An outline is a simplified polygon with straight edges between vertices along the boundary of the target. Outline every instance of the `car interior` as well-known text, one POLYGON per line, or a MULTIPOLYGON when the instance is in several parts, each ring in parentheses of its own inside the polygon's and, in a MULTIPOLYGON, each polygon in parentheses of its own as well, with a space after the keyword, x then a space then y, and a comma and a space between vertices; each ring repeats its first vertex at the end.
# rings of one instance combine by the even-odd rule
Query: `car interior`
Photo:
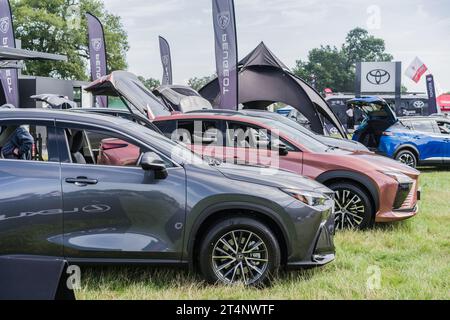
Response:
POLYGON ((267 148, 270 144, 270 138, 267 132, 258 129, 244 124, 232 122, 228 122, 228 128, 227 133, 228 135, 227 140, 236 147, 245 148, 267 148))
POLYGON ((118 138, 103 134, 104 133, 82 130, 65 129, 65 132, 72 163, 85 164, 119 166, 137 166, 140 158, 143 151, 138 147, 132 144, 118 138))
POLYGON ((358 141, 370 149, 377 149, 380 143, 380 141, 384 131, 389 128, 392 124, 384 120, 372 120, 368 121, 364 129, 360 134, 358 141))
POLYGON ((438 121, 437 123, 440 130, 441 134, 446 134, 450 135, 450 123, 448 122, 444 122, 438 121))

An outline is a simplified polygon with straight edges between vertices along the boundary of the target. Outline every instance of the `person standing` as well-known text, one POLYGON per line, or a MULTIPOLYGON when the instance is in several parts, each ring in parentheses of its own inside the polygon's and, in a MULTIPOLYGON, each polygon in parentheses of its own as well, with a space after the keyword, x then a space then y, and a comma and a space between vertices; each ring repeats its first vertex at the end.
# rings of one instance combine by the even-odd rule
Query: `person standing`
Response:
POLYGON ((31 153, 34 142, 34 139, 30 133, 23 126, 19 126, 13 133, 1 150, 1 157, 5 159, 30 160, 31 158, 31 153))

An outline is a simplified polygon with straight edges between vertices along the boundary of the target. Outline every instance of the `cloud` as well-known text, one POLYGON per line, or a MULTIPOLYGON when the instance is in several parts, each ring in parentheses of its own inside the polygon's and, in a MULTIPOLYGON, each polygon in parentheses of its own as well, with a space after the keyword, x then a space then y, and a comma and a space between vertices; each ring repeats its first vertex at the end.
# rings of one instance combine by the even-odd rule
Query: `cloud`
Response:
MULTIPOLYGON (((379 29, 368 30, 373 34, 386 40, 387 51, 406 65, 418 54, 435 71, 435 75, 443 87, 450 89, 450 65, 447 60, 450 53, 450 19, 447 15, 450 11, 450 1, 444 0, 308 0, 235 0, 237 19, 240 56, 244 56, 262 40, 289 66, 294 66, 296 60, 305 59, 309 50, 322 44, 339 45, 343 42, 348 31, 357 26, 367 28, 368 17, 367 8, 371 6, 379 6, 381 23, 379 29)), ((130 71, 149 77, 160 78, 162 73, 157 40, 157 35, 163 35, 171 42, 173 58, 175 82, 183 82, 190 77, 208 75, 214 72, 214 48, 211 11, 211 0, 104 0, 106 6, 109 11, 120 16, 128 33, 131 47, 128 57, 130 71)), ((416 85, 404 79, 405 84, 415 91, 425 91, 425 84, 416 85)))

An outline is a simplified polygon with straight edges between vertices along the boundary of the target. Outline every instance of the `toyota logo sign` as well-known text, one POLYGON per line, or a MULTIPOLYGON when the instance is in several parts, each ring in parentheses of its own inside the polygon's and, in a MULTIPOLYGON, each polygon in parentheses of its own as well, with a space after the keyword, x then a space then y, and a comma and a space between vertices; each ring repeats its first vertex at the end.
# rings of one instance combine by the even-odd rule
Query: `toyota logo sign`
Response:
POLYGON ((425 104, 423 101, 419 100, 418 100, 414 102, 413 105, 414 107, 419 109, 424 108, 425 104))
POLYGON ((390 73, 388 71, 381 69, 374 69, 367 73, 366 78, 368 82, 374 85, 382 85, 387 83, 390 81, 391 77, 390 73))

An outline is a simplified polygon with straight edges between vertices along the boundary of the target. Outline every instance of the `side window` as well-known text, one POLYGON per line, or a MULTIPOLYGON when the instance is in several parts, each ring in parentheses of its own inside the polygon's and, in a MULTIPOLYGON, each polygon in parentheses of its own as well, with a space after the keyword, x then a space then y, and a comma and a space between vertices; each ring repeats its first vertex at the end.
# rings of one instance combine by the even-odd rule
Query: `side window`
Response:
POLYGON ((433 125, 434 124, 430 121, 416 121, 412 123, 415 130, 426 133, 435 133, 433 125))
POLYGON ((450 135, 450 123, 444 122, 439 122, 437 123, 441 134, 446 134, 450 135))
POLYGON ((55 141, 49 139, 55 128, 42 125, 38 125, 27 123, 20 123, 16 124, 11 124, 0 126, 0 153, 2 159, 17 160, 25 160, 43 162, 59 162, 58 152, 55 141))
POLYGON ((222 145, 222 136, 220 128, 219 122, 215 120, 179 120, 177 124, 177 134, 180 139, 177 141, 183 142, 187 144, 197 143, 201 143, 203 145, 222 145))
POLYGON ((414 128, 411 121, 401 120, 401 123, 406 127, 409 129, 413 129, 414 128))
POLYGON ((250 148, 259 148, 263 143, 266 147, 270 142, 270 138, 267 131, 254 126, 249 125, 244 123, 236 122, 232 122, 230 120, 227 124, 227 147, 250 148))
MULTIPOLYGON (((68 156, 70 163, 110 166, 117 166, 134 167, 138 166, 143 153, 150 151, 127 138, 105 130, 89 130, 70 128, 65 128, 64 132, 67 148, 68 156)), ((170 167, 174 166, 168 159, 166 165, 170 167)))
POLYGON ((288 151, 299 151, 298 149, 284 139, 280 137, 265 129, 247 124, 243 123, 229 121, 227 124, 227 143, 226 141, 228 147, 251 148, 267 149, 275 147, 270 144, 278 142, 285 145, 288 151))
POLYGON ((176 127, 176 121, 172 121, 168 120, 170 121, 155 121, 154 123, 164 135, 165 136, 170 139, 172 137, 172 133, 175 131, 176 127))

